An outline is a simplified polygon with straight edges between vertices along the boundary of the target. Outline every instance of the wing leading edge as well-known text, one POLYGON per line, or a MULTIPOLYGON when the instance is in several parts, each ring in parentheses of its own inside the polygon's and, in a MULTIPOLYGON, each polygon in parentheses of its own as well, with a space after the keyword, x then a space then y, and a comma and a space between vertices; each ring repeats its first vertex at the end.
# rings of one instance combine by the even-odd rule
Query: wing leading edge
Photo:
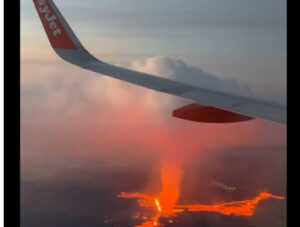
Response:
POLYGON ((185 84, 168 79, 127 69, 115 66, 98 60, 87 51, 80 42, 52 0, 33 0, 51 45, 58 55, 65 60, 82 68, 86 69, 118 79, 154 90, 192 100, 204 106, 217 108, 250 117, 255 117, 279 123, 286 124, 286 107, 278 104, 253 99, 220 92, 185 84))

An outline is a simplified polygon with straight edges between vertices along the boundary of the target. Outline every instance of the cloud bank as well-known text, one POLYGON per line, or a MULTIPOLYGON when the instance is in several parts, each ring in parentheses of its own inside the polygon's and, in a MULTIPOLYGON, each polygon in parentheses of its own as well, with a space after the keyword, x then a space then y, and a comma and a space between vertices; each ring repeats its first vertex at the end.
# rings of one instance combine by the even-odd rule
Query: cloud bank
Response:
MULTIPOLYGON (((22 94, 21 101, 21 108, 22 150, 28 151, 41 150, 52 151, 58 149, 79 151, 85 154, 89 151, 96 152, 103 149, 103 156, 109 155, 105 150, 115 150, 110 153, 119 154, 123 152, 129 152, 136 153, 135 145, 150 152, 149 154, 162 152, 177 141, 178 150, 182 149, 191 150, 198 146, 203 150, 234 146, 242 146, 252 144, 256 145, 261 144, 266 145, 285 144, 285 127, 279 126, 256 120, 239 124, 223 125, 200 124, 172 118, 171 111, 182 104, 190 101, 180 99, 169 95, 163 94, 87 71, 78 68, 61 62, 46 63, 24 62, 22 66, 21 89, 22 94)), ((201 84, 201 86, 213 89, 231 90, 248 93, 248 89, 240 85, 234 80, 224 80, 196 68, 191 67, 180 61, 161 56, 156 56, 145 59, 135 60, 128 66, 133 69, 156 74, 178 80, 201 84)))
MULTIPOLYGON (((64 63, 49 63, 23 62, 21 78, 21 127, 22 213, 24 226, 38 225, 48 219, 53 220, 53 225, 72 226, 76 222, 94 226, 104 222, 106 211, 114 217, 116 211, 123 215, 122 224, 132 216, 127 207, 123 208, 121 202, 116 200, 113 193, 124 191, 137 191, 154 192, 160 189, 159 174, 161 163, 166 160, 173 165, 190 165, 199 166, 199 163, 207 163, 199 172, 196 168, 186 175, 193 178, 200 172, 209 180, 213 177, 230 179, 232 171, 236 173, 233 184, 239 187, 238 183, 245 178, 242 165, 235 171, 231 169, 222 175, 223 170, 214 166, 215 161, 207 161, 213 153, 218 152, 248 149, 247 155, 253 158, 256 150, 260 154, 265 150, 280 149, 280 158, 284 155, 286 140, 286 128, 257 120, 229 125, 203 124, 172 118, 170 113, 173 107, 178 108, 181 99, 152 91, 80 69, 64 63), (107 206, 103 207, 101 201, 107 201, 107 206), (86 199, 80 199, 83 194, 86 199), (197 156, 197 163, 190 163, 196 160, 197 156), (80 209, 85 202, 84 209, 80 209), (91 218, 90 214, 97 218, 91 218)), ((160 56, 136 60, 129 65, 130 68, 178 80, 187 81, 216 89, 234 89, 242 92, 247 90, 235 81, 224 80, 187 65, 182 61, 160 56)), ((202 182, 195 179, 189 181, 183 173, 183 180, 188 180, 188 188, 181 194, 188 195, 192 192, 199 192, 202 182)), ((274 185, 266 176, 261 182, 265 186, 274 185)), ((253 172, 258 176, 262 166, 253 172)), ((283 168, 282 162, 278 162, 278 169, 283 168)), ((257 165, 257 158, 249 168, 257 165)), ((106 226, 113 226, 112 222, 106 226)))
POLYGON ((247 87, 239 84, 237 80, 233 79, 222 79, 212 74, 205 72, 199 68, 189 66, 184 62, 180 60, 176 60, 165 56, 155 56, 144 59, 140 59, 136 60, 131 63, 130 67, 135 70, 149 73, 151 74, 163 76, 171 79, 179 81, 183 83, 195 85, 201 87, 208 88, 213 90, 247 96, 251 95, 250 89, 247 87))

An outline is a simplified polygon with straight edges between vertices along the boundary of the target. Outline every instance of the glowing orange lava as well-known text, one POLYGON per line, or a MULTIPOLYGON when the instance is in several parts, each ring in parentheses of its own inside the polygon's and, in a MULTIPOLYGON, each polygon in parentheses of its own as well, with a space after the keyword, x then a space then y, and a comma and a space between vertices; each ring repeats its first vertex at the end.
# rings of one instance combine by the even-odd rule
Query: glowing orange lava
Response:
POLYGON ((152 220, 147 222, 143 223, 142 227, 158 226, 158 219, 161 217, 167 217, 174 216, 179 213, 186 212, 211 212, 218 213, 223 215, 246 216, 253 216, 256 208, 260 201, 268 199, 284 200, 284 197, 276 196, 266 192, 263 192, 253 199, 248 200, 236 201, 211 205, 204 205, 200 204, 190 205, 175 205, 170 213, 170 211, 163 213, 163 209, 160 205, 159 199, 144 194, 136 193, 121 193, 118 197, 129 199, 137 199, 141 207, 151 207, 155 209, 157 214, 152 220))
POLYGON ((225 215, 246 216, 253 216, 256 208, 259 203, 261 200, 270 199, 283 200, 284 198, 285 197, 275 196, 266 192, 261 192, 256 198, 249 200, 237 201, 212 205, 177 205, 173 208, 178 212, 182 212, 186 211, 193 212, 213 212, 225 215))
POLYGON ((157 209, 157 211, 161 213, 162 211, 159 200, 158 200, 156 197, 155 202, 157 209))
MULTIPOLYGON (((258 205, 263 200, 270 199, 281 200, 285 197, 276 196, 266 192, 261 192, 259 195, 252 199, 207 205, 202 204, 182 205, 176 205, 180 195, 180 185, 182 173, 181 165, 178 165, 174 162, 164 162, 161 173, 162 189, 158 195, 152 196, 141 193, 127 193, 123 192, 118 195, 118 197, 126 199, 136 199, 140 207, 151 208, 155 213, 154 217, 151 218, 151 221, 144 219, 144 224, 135 227, 147 227, 160 226, 159 221, 160 217, 169 218, 173 217, 180 213, 187 212, 212 212, 224 215, 244 216, 246 217, 253 216, 258 205)), ((174 222, 170 218, 169 223, 174 222)))

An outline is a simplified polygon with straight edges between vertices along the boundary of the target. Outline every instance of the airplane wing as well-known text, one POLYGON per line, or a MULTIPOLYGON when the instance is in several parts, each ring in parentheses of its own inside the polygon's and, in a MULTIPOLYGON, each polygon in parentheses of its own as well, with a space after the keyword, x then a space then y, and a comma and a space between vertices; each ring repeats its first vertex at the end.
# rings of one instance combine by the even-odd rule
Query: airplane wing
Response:
POLYGON ((180 109, 173 112, 173 116, 175 116, 190 120, 209 122, 232 122, 246 120, 254 118, 261 118, 267 120, 284 124, 286 123, 286 107, 278 104, 253 99, 230 94, 223 93, 199 87, 178 82, 157 76, 139 72, 119 67, 100 61, 90 54, 82 45, 52 0, 33 0, 34 3, 51 45, 57 54, 65 60, 82 68, 121 80, 161 92, 192 100, 198 103, 183 108, 184 111, 180 109), (203 119, 196 116, 205 114, 210 116, 203 119), (179 113, 185 112, 183 118, 179 113))

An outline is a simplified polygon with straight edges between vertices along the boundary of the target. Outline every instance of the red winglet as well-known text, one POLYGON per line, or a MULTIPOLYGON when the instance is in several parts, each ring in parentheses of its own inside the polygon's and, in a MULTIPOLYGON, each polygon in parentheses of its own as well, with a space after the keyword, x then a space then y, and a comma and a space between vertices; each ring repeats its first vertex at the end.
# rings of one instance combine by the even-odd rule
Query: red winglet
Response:
POLYGON ((59 17, 51 4, 52 3, 48 0, 33 0, 34 3, 47 35, 52 47, 55 49, 77 49, 75 45, 63 26, 59 18, 59 17))

